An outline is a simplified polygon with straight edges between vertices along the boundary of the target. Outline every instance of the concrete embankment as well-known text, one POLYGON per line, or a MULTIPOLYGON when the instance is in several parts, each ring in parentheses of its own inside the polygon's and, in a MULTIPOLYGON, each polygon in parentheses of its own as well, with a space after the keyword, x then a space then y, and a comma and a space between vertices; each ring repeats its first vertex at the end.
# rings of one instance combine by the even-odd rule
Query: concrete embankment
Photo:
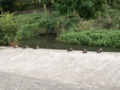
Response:
MULTIPOLYGON (((80 90, 85 90, 89 89, 90 90, 120 90, 120 53, 118 52, 104 52, 97 54, 99 53, 93 52, 89 52, 85 54, 82 53, 82 51, 77 51, 67 52, 67 50, 62 50, 42 49, 32 49, 30 48, 26 49, 18 48, 14 49, 10 47, 0 50, 0 72, 3 72, 10 73, 27 77, 32 78, 36 78, 42 80, 54 82, 61 83, 65 85, 74 85, 78 87, 85 88, 87 89, 84 89, 77 89, 80 90)), ((74 90, 72 89, 64 89, 67 90, 74 90)), ((58 90, 60 89, 55 89, 58 90)))

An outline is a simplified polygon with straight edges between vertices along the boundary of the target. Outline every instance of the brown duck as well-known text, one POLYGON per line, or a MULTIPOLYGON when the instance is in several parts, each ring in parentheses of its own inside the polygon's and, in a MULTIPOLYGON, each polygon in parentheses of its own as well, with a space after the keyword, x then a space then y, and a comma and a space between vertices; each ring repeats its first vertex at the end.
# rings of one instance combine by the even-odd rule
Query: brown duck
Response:
POLYGON ((22 47, 25 49, 30 47, 26 45, 27 46, 22 47))
POLYGON ((68 51, 68 52, 73 51, 73 48, 69 48, 68 51))
POLYGON ((102 48, 99 49, 101 53, 103 50, 102 48))
POLYGON ((103 50, 101 47, 98 51, 97 49, 97 53, 101 53, 103 50))
POLYGON ((87 49, 85 49, 84 48, 83 53, 87 53, 87 49))
POLYGON ((39 46, 36 46, 35 49, 39 49, 39 46))
POLYGON ((18 48, 18 45, 16 45, 12 48, 18 48))

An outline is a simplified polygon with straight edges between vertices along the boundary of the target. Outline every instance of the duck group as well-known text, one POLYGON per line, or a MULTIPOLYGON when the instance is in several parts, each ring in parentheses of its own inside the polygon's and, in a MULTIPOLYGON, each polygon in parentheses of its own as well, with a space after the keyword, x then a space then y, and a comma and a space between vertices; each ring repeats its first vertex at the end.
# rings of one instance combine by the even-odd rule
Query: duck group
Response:
MULTIPOLYGON (((28 44, 27 46, 26 44, 24 47, 23 45, 23 49, 25 49, 29 48, 28 44)), ((20 46, 16 45, 14 46, 12 47, 14 48, 18 48, 20 46)), ((39 46, 38 45, 33 48, 35 49, 39 49, 39 46)))
MULTIPOLYGON (((104 50, 101 48, 97 50, 97 53, 100 53, 104 50)), ((73 48, 71 46, 68 50, 68 52, 74 51, 73 50, 73 48)), ((83 53, 87 53, 89 51, 87 49, 83 49, 83 53)), ((29 48, 30 47, 26 45, 22 48, 25 49, 29 48)), ((33 48, 35 49, 39 49, 40 47, 38 45, 33 48)), ((14 48, 18 48, 20 46, 16 45, 14 46, 12 47, 14 48)))
MULTIPOLYGON (((97 53, 100 53, 104 50, 101 48, 97 50, 97 53)), ((83 53, 87 53, 88 52, 87 49, 83 49, 83 53)), ((73 51, 73 48, 69 48, 68 51, 68 52, 73 51)))

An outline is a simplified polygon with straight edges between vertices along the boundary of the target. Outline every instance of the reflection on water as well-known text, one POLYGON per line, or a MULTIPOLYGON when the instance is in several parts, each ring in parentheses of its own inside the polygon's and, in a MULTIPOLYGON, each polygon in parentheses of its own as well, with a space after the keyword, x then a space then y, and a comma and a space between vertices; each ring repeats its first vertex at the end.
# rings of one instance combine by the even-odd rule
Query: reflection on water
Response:
MULTIPOLYGON (((71 47, 75 50, 83 50, 85 48, 89 51, 96 51, 100 48, 102 48, 99 46, 92 46, 80 45, 70 44, 66 44, 58 42, 55 41, 55 35, 48 35, 44 36, 46 35, 40 35, 42 36, 38 36, 33 39, 26 40, 21 42, 22 44, 22 46, 27 45, 30 47, 34 48, 37 44, 38 46, 39 44, 40 48, 53 49, 65 49, 65 50, 71 47)), ((103 49, 105 51, 111 52, 109 51, 116 52, 120 52, 120 48, 106 47, 102 47, 103 49)))

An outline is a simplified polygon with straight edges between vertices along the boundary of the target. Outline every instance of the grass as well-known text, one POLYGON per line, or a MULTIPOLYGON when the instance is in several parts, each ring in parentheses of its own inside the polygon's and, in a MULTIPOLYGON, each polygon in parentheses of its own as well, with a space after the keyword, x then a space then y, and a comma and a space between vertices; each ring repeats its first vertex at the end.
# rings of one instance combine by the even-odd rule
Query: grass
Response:
MULTIPOLYGON (((46 10, 45 12, 36 13, 32 14, 20 15, 13 16, 8 14, 7 13, 5 17, 0 18, 0 22, 4 21, 4 25, 1 23, 0 24, 0 35, 1 39, 0 43, 1 43, 4 45, 9 42, 14 40, 19 42, 19 40, 22 40, 34 37, 35 36, 40 34, 44 34, 55 33, 57 36, 57 40, 65 43, 82 44, 88 45, 111 46, 116 47, 120 47, 119 44, 120 17, 119 16, 120 12, 116 11, 114 11, 114 14, 105 13, 104 15, 100 16, 96 19, 94 19, 86 20, 79 17, 78 16, 77 14, 71 14, 74 16, 70 17, 72 15, 62 16, 60 15, 58 11, 50 12, 46 10), (114 38, 111 43, 107 41, 110 36, 113 36, 114 38), (106 32, 112 32, 108 34, 110 35, 106 35, 106 32), (87 35, 88 31, 91 34, 87 35), (102 38, 102 39, 100 38, 101 36, 102 38), (4 36, 6 37, 1 37, 4 36), (6 20, 5 18, 6 16, 6 20), (11 29, 12 31, 10 31, 11 29), (12 34, 10 33, 12 32, 12 34), (116 33, 117 32, 119 33, 116 33)), ((110 39, 109 39, 110 41, 112 40, 110 39)))
POLYGON ((88 45, 103 46, 109 46, 116 47, 120 47, 120 30, 111 31, 105 30, 86 30, 88 31, 83 31, 79 32, 75 33, 77 32, 71 32, 64 34, 63 34, 59 36, 58 36, 56 40, 64 43, 80 44, 84 45, 88 45))

